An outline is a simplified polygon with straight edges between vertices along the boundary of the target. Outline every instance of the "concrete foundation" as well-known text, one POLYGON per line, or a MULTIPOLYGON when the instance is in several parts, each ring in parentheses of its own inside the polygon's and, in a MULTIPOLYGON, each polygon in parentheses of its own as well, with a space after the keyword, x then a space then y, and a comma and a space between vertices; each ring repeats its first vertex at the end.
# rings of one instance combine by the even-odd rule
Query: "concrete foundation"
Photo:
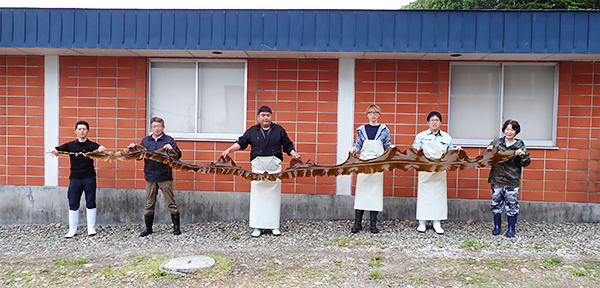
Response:
MULTIPOLYGON (((0 189, 0 225, 13 225, 59 223, 68 223, 68 203, 66 197, 66 187, 16 186, 2 185, 0 189)), ((192 223, 248 220, 250 193, 223 192, 175 191, 175 198, 179 206, 182 223, 192 223)), ((353 219, 353 196, 341 195, 311 195, 299 194, 295 195, 282 194, 281 220, 324 220, 353 219)), ((97 224, 119 224, 142 223, 146 198, 146 190, 99 188, 97 192, 97 224)), ((521 209, 520 220, 559 222, 600 222, 600 204, 540 202, 520 201, 521 209)), ((492 221, 489 200, 480 200, 448 199, 448 221, 465 221, 471 219, 475 221, 492 221)), ((379 214, 379 220, 397 219, 404 220, 415 220, 416 198, 386 197, 384 201, 384 211, 379 214)), ((171 223, 170 215, 161 193, 159 192, 155 216, 155 223, 171 223)), ((82 196, 80 209, 81 217, 85 220, 85 202, 82 196)))

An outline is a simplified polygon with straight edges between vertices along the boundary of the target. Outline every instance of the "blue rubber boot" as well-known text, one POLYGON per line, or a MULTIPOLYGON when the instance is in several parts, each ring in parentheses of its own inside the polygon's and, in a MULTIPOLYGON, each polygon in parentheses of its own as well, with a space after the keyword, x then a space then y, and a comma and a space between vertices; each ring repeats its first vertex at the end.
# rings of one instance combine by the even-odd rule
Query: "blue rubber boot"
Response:
POLYGON ((502 221, 502 214, 500 213, 495 213, 493 214, 494 218, 494 228, 492 232, 493 235, 499 235, 500 233, 502 221))
POLYGON ((507 214, 508 224, 508 230, 506 234, 506 237, 514 237, 515 235, 515 226, 517 222, 517 215, 513 216, 508 216, 507 214))

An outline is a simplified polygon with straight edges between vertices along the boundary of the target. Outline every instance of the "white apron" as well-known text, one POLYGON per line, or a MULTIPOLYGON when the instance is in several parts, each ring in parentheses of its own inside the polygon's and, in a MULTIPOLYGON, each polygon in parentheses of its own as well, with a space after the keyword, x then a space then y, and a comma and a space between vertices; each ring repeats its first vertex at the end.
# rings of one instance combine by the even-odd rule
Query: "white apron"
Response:
MULTIPOLYGON (((418 188, 416 214, 416 220, 447 220, 447 188, 446 171, 432 172, 418 171, 418 188)), ((445 151, 443 147, 439 144, 431 142, 432 143, 427 143, 422 147, 424 153, 427 158, 435 159, 439 159, 445 151)))
MULTIPOLYGON (((380 173, 368 174, 359 173, 357 176, 357 181, 355 193, 354 209, 358 210, 379 211, 383 211, 383 172, 378 172, 380 173)), ((383 154, 384 152, 382 141, 376 140, 365 140, 360 154, 360 159, 367 160, 375 158, 383 154)))
MULTIPOLYGON (((280 220, 281 190, 281 179, 274 181, 251 181, 249 223, 250 228, 269 229, 278 229, 280 220)), ((274 156, 259 156, 252 160, 252 172, 257 173, 263 173, 266 171, 269 173, 276 173, 281 171, 281 160, 274 156)))

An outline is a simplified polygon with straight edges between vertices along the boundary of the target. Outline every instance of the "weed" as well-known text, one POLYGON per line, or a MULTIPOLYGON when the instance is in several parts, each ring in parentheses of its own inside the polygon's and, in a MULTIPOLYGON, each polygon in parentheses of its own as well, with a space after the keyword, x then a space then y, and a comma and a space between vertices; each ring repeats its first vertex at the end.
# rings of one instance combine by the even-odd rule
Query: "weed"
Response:
POLYGON ((583 270, 574 270, 570 272, 575 276, 586 276, 588 272, 586 270, 582 269, 583 270))
POLYGON ((369 266, 372 267, 381 267, 385 265, 379 261, 383 259, 383 255, 379 254, 371 257, 371 261, 369 262, 369 266))
POLYGON ((269 268, 264 268, 264 270, 267 275, 263 280, 264 282, 269 283, 274 283, 283 278, 284 278, 285 274, 284 271, 280 270, 280 269, 268 267, 269 268))
POLYGON ((209 254, 207 255, 215 260, 216 264, 211 270, 203 270, 207 273, 209 272, 214 274, 218 274, 229 275, 231 274, 233 270, 233 266, 235 262, 235 259, 226 257, 209 254))
POLYGON ((344 246, 348 246, 349 244, 349 240, 346 238, 334 238, 333 240, 329 240, 325 242, 325 245, 328 246, 333 245, 344 246))
POLYGON ((85 259, 81 259, 69 260, 65 258, 61 258, 59 259, 55 259, 54 261, 56 265, 64 266, 67 265, 81 265, 85 264, 89 262, 89 260, 85 259))
POLYGON ((238 235, 233 235, 231 239, 231 240, 235 241, 240 239, 240 236, 238 235))
POLYGON ((458 247, 461 248, 469 248, 473 250, 477 250, 488 247, 488 245, 482 244, 477 241, 473 239, 468 239, 460 243, 458 247))
POLYGON ((491 266, 497 267, 501 267, 505 266, 506 262, 505 260, 486 260, 485 263, 491 266))
POLYGON ((334 262, 336 266, 341 266, 342 262, 342 260, 336 259, 335 258, 334 262))
POLYGON ((550 265, 561 265, 563 264, 563 260, 562 259, 553 257, 554 258, 544 260, 544 262, 550 265))
POLYGON ((384 279, 383 275, 380 274, 379 271, 371 271, 370 274, 371 278, 375 280, 378 279, 384 279))
POLYGON ((421 276, 416 276, 418 277, 409 277, 408 279, 411 281, 426 285, 429 285, 430 283, 426 278, 421 276))

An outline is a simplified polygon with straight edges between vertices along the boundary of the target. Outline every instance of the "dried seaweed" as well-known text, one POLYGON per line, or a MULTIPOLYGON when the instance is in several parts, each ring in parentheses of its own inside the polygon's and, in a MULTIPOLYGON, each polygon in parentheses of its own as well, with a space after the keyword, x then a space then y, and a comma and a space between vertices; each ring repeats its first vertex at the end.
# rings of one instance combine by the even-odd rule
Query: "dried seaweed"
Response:
POLYGON ((218 161, 205 165, 197 165, 186 163, 176 158, 180 157, 175 151, 162 149, 151 151, 140 145, 136 145, 135 147, 114 153, 109 151, 103 152, 96 151, 84 153, 80 152, 76 153, 59 151, 60 154, 69 154, 80 155, 99 160, 110 161, 128 161, 144 159, 152 160, 166 164, 176 170, 201 172, 209 174, 230 175, 240 176, 248 180, 266 180, 287 179, 303 177, 348 175, 354 173, 362 173, 369 174, 400 169, 406 171, 413 169, 420 171, 436 172, 446 170, 462 170, 485 167, 511 159, 514 155, 514 151, 503 151, 495 149, 483 151, 480 155, 472 159, 463 151, 452 150, 447 152, 439 159, 430 159, 425 157, 422 150, 418 151, 412 148, 402 152, 396 147, 388 149, 384 154, 376 158, 368 160, 359 159, 355 154, 349 154, 347 160, 340 164, 332 166, 325 166, 317 165, 310 159, 305 163, 300 159, 292 159, 288 169, 278 173, 254 173, 237 166, 230 157, 220 157, 218 161))

